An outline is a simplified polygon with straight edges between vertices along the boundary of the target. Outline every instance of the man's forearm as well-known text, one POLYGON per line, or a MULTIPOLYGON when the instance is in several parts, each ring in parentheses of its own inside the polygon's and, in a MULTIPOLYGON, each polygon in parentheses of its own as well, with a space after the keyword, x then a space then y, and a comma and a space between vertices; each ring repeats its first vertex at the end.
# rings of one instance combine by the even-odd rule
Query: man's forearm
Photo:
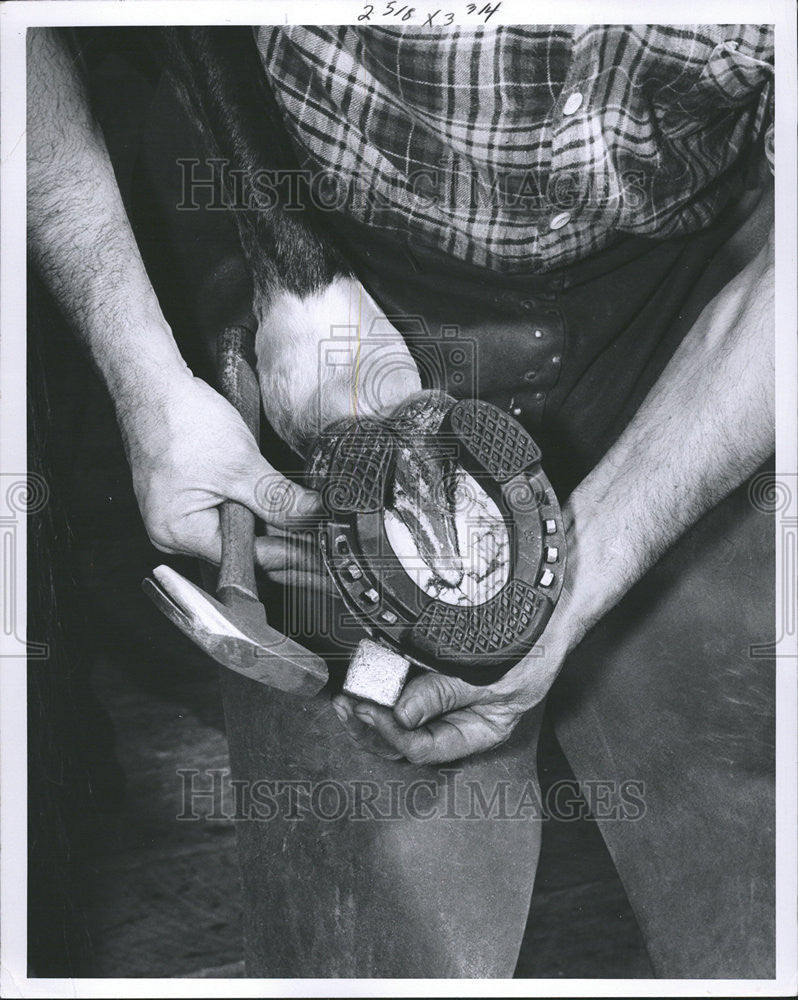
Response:
POLYGON ((573 563, 566 595, 560 612, 571 649, 690 525, 743 481, 772 453, 774 442, 774 320, 773 255, 772 237, 754 260, 720 292, 704 310, 628 427, 603 459, 572 494, 565 510, 571 526, 573 563))
POLYGON ((30 252, 44 279, 87 348, 118 406, 139 405, 137 386, 164 383, 187 370, 160 309, 128 221, 101 131, 91 115, 83 85, 68 48, 57 33, 46 28, 28 33, 28 223, 30 252))

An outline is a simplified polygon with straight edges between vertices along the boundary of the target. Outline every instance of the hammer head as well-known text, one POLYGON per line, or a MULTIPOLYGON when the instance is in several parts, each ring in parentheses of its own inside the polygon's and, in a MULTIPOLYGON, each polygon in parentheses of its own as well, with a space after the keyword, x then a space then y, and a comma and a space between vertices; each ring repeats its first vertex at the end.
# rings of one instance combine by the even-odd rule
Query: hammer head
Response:
POLYGON ((288 693, 309 696, 316 694, 328 681, 328 671, 324 660, 267 624, 265 609, 258 601, 243 599, 233 607, 227 607, 168 566, 162 565, 153 570, 153 578, 145 578, 142 585, 144 591, 161 611, 189 638, 220 664, 254 680, 288 693))

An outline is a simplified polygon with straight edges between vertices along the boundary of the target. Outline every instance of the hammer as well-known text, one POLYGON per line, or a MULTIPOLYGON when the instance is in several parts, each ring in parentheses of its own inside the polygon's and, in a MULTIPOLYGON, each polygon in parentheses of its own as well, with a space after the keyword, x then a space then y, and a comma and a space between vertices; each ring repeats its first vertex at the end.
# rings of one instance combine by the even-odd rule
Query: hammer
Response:
MULTIPOLYGON (((170 621, 218 663, 256 681, 289 693, 305 696, 315 695, 329 679, 324 660, 268 624, 265 608, 258 598, 254 570, 255 516, 247 507, 227 499, 220 507, 222 546, 221 561, 215 598, 166 565, 158 566, 142 584, 143 590, 170 621)), ((246 326, 238 325, 226 328, 218 338, 217 353, 219 387, 224 396, 236 407, 257 442, 259 434, 260 412, 260 391, 254 367, 254 336, 246 326)))

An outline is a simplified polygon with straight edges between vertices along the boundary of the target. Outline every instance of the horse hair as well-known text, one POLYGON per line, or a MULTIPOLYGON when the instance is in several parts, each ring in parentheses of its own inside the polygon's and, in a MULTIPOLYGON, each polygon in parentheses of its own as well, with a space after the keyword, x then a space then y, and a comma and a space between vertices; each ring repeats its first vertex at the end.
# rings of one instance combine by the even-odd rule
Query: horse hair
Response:
MULTIPOLYGON (((186 110, 201 133, 208 155, 220 158, 247 180, 264 171, 298 170, 291 143, 259 59, 251 28, 175 27, 161 29, 164 60, 186 110)), ((352 274, 306 196, 304 211, 287 211, 280 201, 268 208, 251 204, 233 211, 243 249, 258 295, 268 299, 280 288, 303 297, 330 284, 336 276, 352 274)), ((228 185, 227 198, 234 196, 228 185)))

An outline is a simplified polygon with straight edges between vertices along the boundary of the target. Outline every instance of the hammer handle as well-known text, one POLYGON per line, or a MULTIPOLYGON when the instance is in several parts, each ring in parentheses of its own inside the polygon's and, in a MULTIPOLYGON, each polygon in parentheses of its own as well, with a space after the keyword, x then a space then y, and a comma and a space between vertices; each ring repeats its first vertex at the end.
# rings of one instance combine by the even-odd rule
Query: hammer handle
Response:
MULTIPOLYGON (((220 507, 222 553, 217 589, 218 599, 227 606, 242 598, 258 601, 254 572, 255 516, 248 508, 235 501, 227 500, 220 507)), ((225 329, 220 336, 217 345, 217 361, 219 386, 223 395, 240 413, 246 425, 257 441, 259 436, 260 414, 260 393, 255 367, 254 334, 245 326, 232 326, 225 329)))

